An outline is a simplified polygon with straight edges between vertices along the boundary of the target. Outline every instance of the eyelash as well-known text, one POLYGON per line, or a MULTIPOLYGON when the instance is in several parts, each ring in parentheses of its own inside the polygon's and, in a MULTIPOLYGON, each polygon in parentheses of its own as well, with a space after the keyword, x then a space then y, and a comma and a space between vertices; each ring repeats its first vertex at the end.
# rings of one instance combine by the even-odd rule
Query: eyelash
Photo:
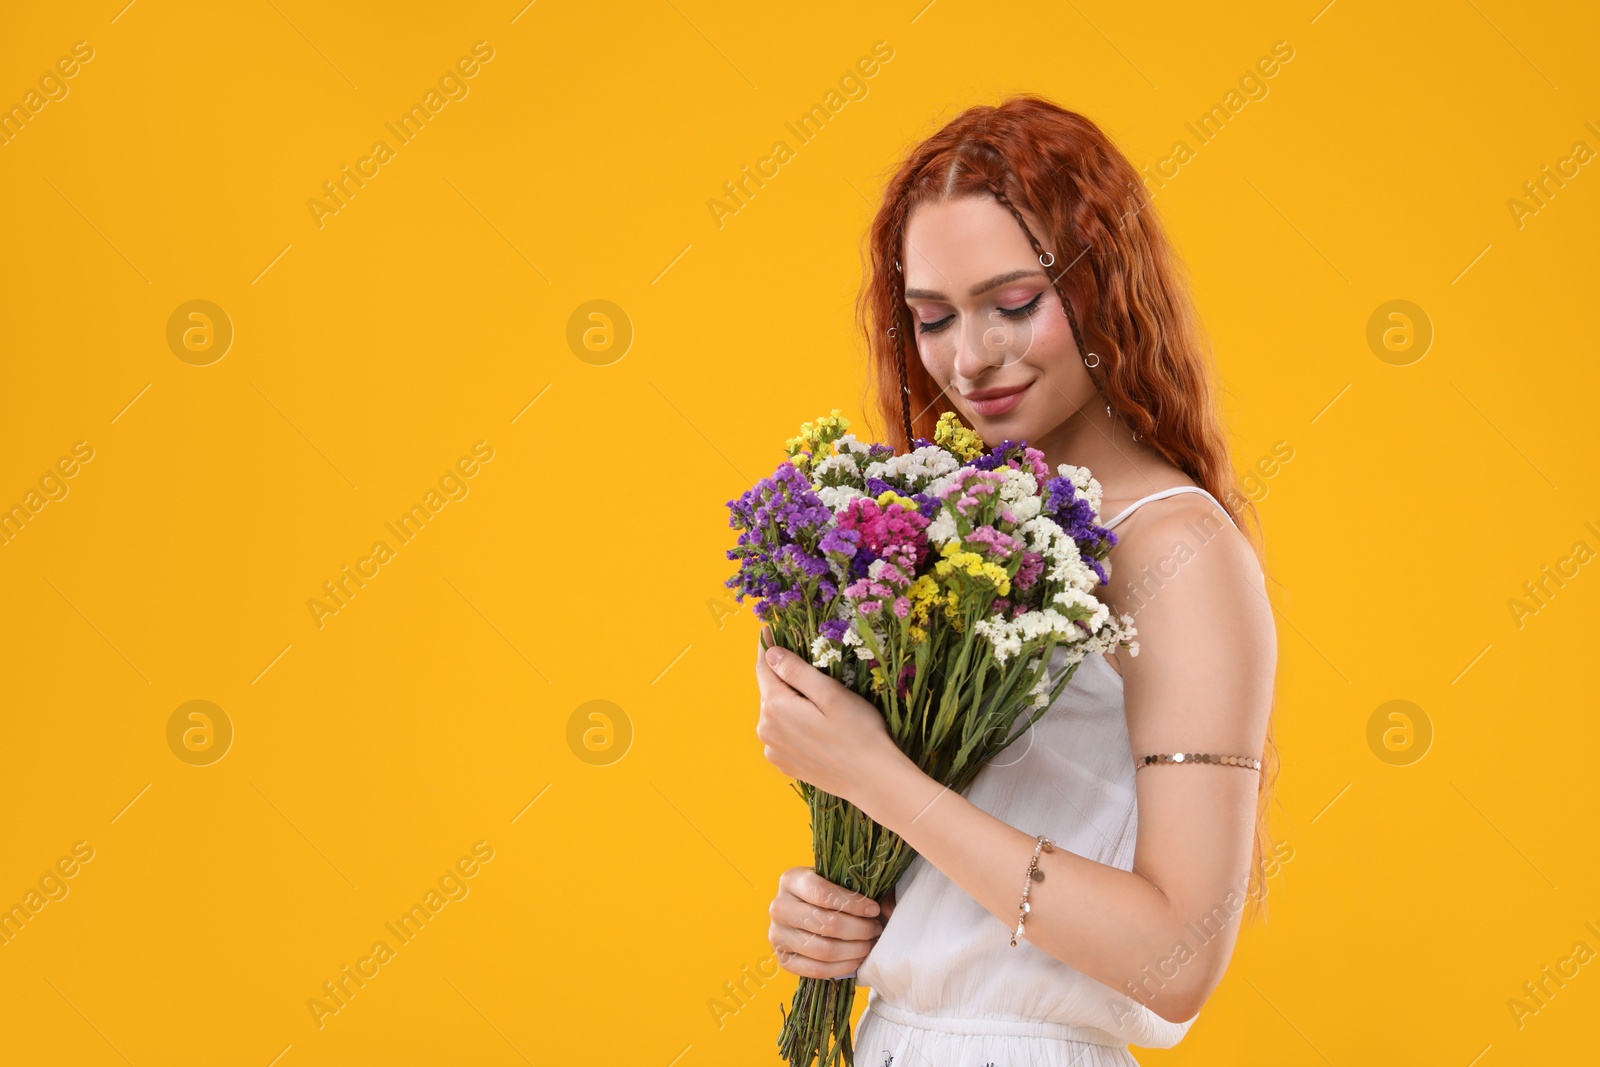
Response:
MULTIPOLYGON (((1010 318, 1026 318, 1035 312, 1043 297, 1043 290, 1026 304, 1016 308, 995 308, 1001 315, 1010 318)), ((918 332, 926 334, 940 331, 949 323, 954 316, 948 316, 943 319, 930 323, 918 323, 918 332)))

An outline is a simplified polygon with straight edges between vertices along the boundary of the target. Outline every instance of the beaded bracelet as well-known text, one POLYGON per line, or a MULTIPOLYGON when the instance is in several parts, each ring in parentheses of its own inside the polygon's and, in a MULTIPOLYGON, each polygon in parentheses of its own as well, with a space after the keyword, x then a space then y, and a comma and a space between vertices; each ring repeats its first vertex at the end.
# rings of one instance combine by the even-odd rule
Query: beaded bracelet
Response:
POLYGON ((1045 873, 1038 868, 1038 860, 1041 852, 1054 852, 1054 843, 1042 835, 1036 835, 1036 845, 1031 858, 1025 879, 1019 907, 1018 922, 1010 941, 1011 947, 1016 947, 1018 937, 1023 934, 1026 916, 1030 909, 1028 898, 1032 883, 1036 881, 1044 881, 1045 873))
POLYGON ((1136 771, 1154 763, 1208 763, 1246 768, 1256 770, 1260 769, 1260 758, 1239 756, 1195 753, 1184 753, 1166 754, 1162 753, 1143 756, 1136 759, 1136 771))

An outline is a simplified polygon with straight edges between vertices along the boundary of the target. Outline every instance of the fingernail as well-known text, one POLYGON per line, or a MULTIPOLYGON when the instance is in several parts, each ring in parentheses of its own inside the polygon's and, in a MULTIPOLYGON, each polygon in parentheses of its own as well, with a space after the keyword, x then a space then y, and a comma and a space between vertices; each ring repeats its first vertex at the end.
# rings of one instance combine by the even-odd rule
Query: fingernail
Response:
POLYGON ((781 659, 782 654, 782 650, 775 645, 767 650, 765 657, 768 664, 772 666, 777 666, 781 659))
POLYGON ((875 902, 871 902, 868 907, 869 907, 868 915, 877 915, 881 909, 875 902))

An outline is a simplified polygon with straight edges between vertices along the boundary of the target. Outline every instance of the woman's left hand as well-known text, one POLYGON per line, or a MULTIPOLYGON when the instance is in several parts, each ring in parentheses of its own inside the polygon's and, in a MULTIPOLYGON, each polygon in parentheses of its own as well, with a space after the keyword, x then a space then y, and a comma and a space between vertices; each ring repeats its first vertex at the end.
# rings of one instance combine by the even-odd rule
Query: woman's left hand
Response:
MULTIPOLYGON (((764 757, 785 774, 851 802, 882 768, 884 758, 902 755, 890 737, 882 712, 872 703, 793 652, 774 646, 763 654, 759 641, 756 669, 760 695, 760 717, 756 732, 765 745, 764 757)), ((770 626, 762 627, 767 641, 772 641, 770 626)))

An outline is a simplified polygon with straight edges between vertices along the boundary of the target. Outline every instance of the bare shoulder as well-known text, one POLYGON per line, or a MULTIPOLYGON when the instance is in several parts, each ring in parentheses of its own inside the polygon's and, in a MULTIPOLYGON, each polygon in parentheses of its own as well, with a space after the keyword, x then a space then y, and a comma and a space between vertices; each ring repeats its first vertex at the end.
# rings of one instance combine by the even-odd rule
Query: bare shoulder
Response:
MULTIPOLYGON (((1272 618, 1258 558, 1248 539, 1210 497, 1199 493, 1180 493, 1144 504, 1115 528, 1118 542, 1109 555, 1109 583, 1100 590, 1100 597, 1115 613, 1132 615, 1141 634, 1141 647, 1159 638, 1195 641, 1208 629, 1212 640, 1226 632, 1251 644, 1271 641, 1272 618)), ((1125 654, 1107 660, 1124 675, 1131 659, 1125 654)))
POLYGON ((1261 585, 1261 572, 1256 555, 1247 538, 1211 498, 1199 493, 1181 493, 1144 504, 1116 527, 1117 545, 1111 550, 1111 591, 1113 596, 1133 595, 1141 577, 1148 575, 1170 579, 1186 562, 1206 556, 1219 576, 1231 575, 1261 585))

